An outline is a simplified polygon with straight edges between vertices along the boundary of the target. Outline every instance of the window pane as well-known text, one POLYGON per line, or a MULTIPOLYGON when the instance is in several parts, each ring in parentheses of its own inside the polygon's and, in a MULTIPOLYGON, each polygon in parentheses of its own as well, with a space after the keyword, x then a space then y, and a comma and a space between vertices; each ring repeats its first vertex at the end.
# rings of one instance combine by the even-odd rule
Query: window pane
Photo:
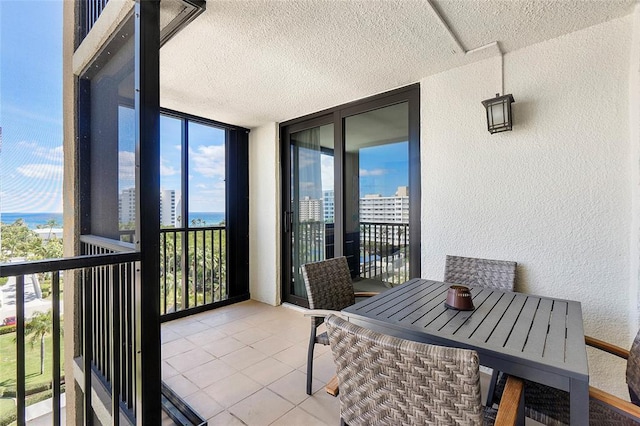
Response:
POLYGON ((191 227, 213 226, 225 222, 225 202, 226 198, 225 179, 225 142, 226 132, 222 129, 197 123, 189 122, 188 127, 188 158, 188 221, 185 225, 191 227))
POLYGON ((166 116, 161 116, 160 125, 160 185, 161 189, 160 200, 160 223, 161 227, 178 227, 182 221, 181 212, 181 187, 182 163, 181 159, 182 141, 182 120, 166 116))
POLYGON ((356 279, 380 281, 387 286, 401 284, 409 278, 409 195, 408 190, 409 178, 408 155, 408 104, 405 102, 345 118, 345 175, 354 177, 345 181, 345 253, 356 279))
MULTIPOLYGON (((135 124, 134 101, 134 37, 129 37, 121 46, 113 46, 109 55, 97 60, 81 81, 90 81, 90 132, 89 167, 80 171, 84 180, 89 174, 90 188, 90 234, 118 240, 132 241, 135 225, 136 203, 135 172, 135 124)), ((125 26, 132 27, 134 22, 130 20, 125 26)))

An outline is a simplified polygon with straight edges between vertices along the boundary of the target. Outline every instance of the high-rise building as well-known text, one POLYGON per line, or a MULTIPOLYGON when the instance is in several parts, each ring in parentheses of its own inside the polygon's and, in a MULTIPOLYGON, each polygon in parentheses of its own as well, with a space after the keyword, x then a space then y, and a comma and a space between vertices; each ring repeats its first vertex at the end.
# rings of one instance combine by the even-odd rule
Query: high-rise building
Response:
POLYGON ((176 217, 176 209, 175 190, 161 190, 160 197, 160 226, 174 226, 176 217))
POLYGON ((323 220, 323 199, 312 199, 306 195, 302 200, 299 201, 299 218, 300 222, 307 222, 312 221, 317 222, 323 220))
MULTIPOLYGON (((127 188, 122 190, 119 197, 119 220, 120 224, 127 224, 135 221, 136 213, 136 192, 135 188, 127 188)), ((160 222, 161 226, 174 226, 176 220, 175 195, 175 190, 161 190, 160 195, 160 222)))
POLYGON ((364 198, 360 198, 360 222, 385 223, 409 223, 409 199, 407 186, 399 186, 395 196, 389 197, 384 197, 379 194, 367 194, 364 198))
POLYGON ((334 223, 334 214, 335 210, 334 199, 334 190, 324 190, 323 193, 323 206, 324 210, 323 213, 324 223, 334 223))
POLYGON ((131 223, 135 221, 136 209, 136 195, 135 188, 126 188, 120 193, 119 200, 119 224, 126 224, 131 223))

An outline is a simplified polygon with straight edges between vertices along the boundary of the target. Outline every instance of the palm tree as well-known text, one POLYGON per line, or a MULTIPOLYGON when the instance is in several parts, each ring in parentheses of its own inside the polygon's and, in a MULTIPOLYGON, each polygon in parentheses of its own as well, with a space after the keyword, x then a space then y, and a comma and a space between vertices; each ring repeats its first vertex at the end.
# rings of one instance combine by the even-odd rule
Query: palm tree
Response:
POLYGON ((38 339, 40 340, 40 359, 41 363, 40 370, 40 374, 44 374, 45 342, 45 336, 51 333, 52 327, 52 320, 51 313, 50 311, 46 313, 40 312, 35 312, 25 327, 25 335, 32 335, 29 341, 32 348, 38 339))

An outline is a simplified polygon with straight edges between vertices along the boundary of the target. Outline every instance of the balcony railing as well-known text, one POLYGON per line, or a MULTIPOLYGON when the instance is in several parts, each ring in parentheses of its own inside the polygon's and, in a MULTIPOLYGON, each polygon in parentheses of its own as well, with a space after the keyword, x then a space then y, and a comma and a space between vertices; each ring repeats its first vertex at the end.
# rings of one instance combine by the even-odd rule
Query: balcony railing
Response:
POLYGON ((209 308, 227 300, 229 296, 227 278, 226 231, 224 226, 193 228, 168 228, 160 230, 160 260, 161 314, 168 318, 179 316, 209 308))
POLYGON ((360 222, 360 277, 378 280, 393 286, 401 284, 410 278, 408 249, 409 245, 409 225, 405 223, 370 223, 360 222))
POLYGON ((80 16, 82 16, 81 21, 81 38, 83 39, 89 32, 99 17, 109 0, 86 0, 79 3, 83 9, 80 16))
MULTIPOLYGON (((345 240, 345 252, 353 278, 357 277, 381 281, 389 286, 398 285, 410 279, 408 250, 409 244, 409 225, 405 223, 378 223, 360 222, 358 232, 347 233, 345 240)), ((297 224, 295 236, 297 240, 297 248, 293 255, 297 257, 293 262, 298 265, 322 260, 334 256, 334 223, 308 221, 297 224)))
MULTIPOLYGON (((63 320, 60 303, 62 273, 75 275, 76 285, 82 305, 79 321, 81 348, 77 363, 84 376, 82 383, 85 390, 91 390, 101 383, 111 397, 111 406, 106 408, 113 413, 122 413, 130 419, 135 419, 135 388, 133 318, 135 318, 132 280, 134 265, 141 259, 138 252, 111 254, 100 254, 53 260, 4 264, 0 270, 0 277, 15 277, 16 344, 16 421, 18 425, 26 424, 26 361, 25 332, 28 319, 25 310, 25 277, 35 274, 51 274, 52 280, 51 328, 52 340, 52 415, 51 424, 60 426, 62 385, 61 334, 63 320), (92 376, 96 376, 99 383, 93 383, 92 376)), ((93 416, 92 392, 88 391, 83 394, 85 419, 93 416)), ((64 366, 69 369, 75 366, 64 366)))

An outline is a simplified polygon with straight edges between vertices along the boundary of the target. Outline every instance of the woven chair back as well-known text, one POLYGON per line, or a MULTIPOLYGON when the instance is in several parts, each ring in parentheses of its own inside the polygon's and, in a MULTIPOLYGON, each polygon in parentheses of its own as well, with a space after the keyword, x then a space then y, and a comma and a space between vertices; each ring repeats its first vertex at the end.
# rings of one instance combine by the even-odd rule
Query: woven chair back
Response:
POLYGON ((318 262, 301 265, 309 302, 309 308, 313 309, 334 310, 339 311, 355 303, 354 291, 350 273, 346 257, 339 257, 318 262))
POLYGON ((445 272, 444 282, 466 285, 478 286, 506 291, 513 291, 515 284, 517 263, 510 261, 495 260, 454 256, 446 255, 445 272))
POLYGON ((629 356, 627 361, 626 376, 626 380, 629 388, 630 400, 636 405, 640 405, 640 330, 636 336, 630 350, 629 356))
POLYGON ((334 315, 326 318, 327 329, 340 385, 341 418, 350 425, 450 424, 481 425, 483 416, 481 405, 479 368, 478 357, 475 351, 424 344, 405 340, 374 332, 345 321, 334 315))

